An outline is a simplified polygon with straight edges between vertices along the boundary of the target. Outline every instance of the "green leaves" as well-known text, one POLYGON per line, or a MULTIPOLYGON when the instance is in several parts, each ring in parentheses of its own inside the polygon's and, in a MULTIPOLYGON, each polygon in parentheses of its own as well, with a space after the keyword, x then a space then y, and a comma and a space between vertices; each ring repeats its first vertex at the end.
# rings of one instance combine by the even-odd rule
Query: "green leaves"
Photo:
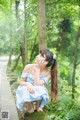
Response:
POLYGON ((67 3, 80 5, 80 0, 54 0, 54 1, 52 0, 48 1, 50 0, 45 0, 47 1, 47 5, 57 4, 62 3, 66 4, 67 3))
POLYGON ((7 10, 8 10, 9 6, 9 1, 7 0, 0 0, 0 8, 2 11, 7 10))

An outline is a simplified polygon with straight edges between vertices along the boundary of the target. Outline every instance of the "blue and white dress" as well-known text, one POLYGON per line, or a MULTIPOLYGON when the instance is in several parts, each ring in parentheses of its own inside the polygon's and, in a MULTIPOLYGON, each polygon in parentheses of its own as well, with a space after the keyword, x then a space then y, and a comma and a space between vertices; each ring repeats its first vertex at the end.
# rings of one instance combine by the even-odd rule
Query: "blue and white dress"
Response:
MULTIPOLYGON (((38 101, 36 100, 41 100, 40 107, 42 107, 43 109, 44 105, 46 105, 49 101, 49 97, 47 88, 43 85, 38 86, 34 86, 34 81, 34 76, 30 73, 26 72, 28 73, 22 73, 22 76, 20 77, 26 77, 26 81, 32 84, 34 87, 34 91, 36 91, 34 93, 30 93, 27 89, 27 87, 23 85, 19 85, 16 91, 16 105, 19 110, 22 110, 24 103, 29 102, 38 101)), ((47 85, 49 81, 49 78, 46 76, 41 75, 40 78, 40 80, 44 80, 46 83, 47 85)))

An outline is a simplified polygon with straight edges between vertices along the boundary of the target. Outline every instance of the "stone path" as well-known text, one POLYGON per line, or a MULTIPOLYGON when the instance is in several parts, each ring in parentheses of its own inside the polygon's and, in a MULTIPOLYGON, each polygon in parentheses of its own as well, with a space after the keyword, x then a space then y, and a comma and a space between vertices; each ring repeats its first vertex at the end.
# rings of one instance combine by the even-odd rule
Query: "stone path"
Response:
POLYGON ((7 64, 8 58, 6 57, 0 57, 0 120, 8 120, 7 117, 9 117, 9 120, 19 120, 18 115, 16 108, 16 107, 13 95, 12 96, 10 85, 6 75, 7 64), (2 117, 3 115, 3 119, 2 117))

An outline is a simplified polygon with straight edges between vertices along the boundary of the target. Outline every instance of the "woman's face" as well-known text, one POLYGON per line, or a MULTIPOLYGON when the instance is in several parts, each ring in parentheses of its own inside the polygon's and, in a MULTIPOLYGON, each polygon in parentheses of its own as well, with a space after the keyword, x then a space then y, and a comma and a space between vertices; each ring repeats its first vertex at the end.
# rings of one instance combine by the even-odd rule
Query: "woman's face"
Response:
POLYGON ((45 62, 46 61, 46 57, 44 53, 43 57, 42 54, 38 54, 36 57, 36 61, 35 59, 36 63, 40 64, 38 63, 42 62, 45 62))

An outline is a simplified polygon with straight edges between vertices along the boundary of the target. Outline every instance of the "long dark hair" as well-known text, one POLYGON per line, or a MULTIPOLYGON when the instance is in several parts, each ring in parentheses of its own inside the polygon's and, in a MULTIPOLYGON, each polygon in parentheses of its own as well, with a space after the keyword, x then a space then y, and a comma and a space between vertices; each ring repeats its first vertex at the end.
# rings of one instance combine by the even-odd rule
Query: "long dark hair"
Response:
POLYGON ((45 66, 50 67, 51 65, 51 100, 56 100, 57 98, 58 91, 58 87, 57 82, 58 84, 57 75, 57 61, 55 57, 55 53, 54 55, 50 50, 46 49, 42 49, 41 51, 40 49, 40 53, 41 53, 43 57, 45 53, 46 59, 47 62, 48 60, 48 64, 45 66))

